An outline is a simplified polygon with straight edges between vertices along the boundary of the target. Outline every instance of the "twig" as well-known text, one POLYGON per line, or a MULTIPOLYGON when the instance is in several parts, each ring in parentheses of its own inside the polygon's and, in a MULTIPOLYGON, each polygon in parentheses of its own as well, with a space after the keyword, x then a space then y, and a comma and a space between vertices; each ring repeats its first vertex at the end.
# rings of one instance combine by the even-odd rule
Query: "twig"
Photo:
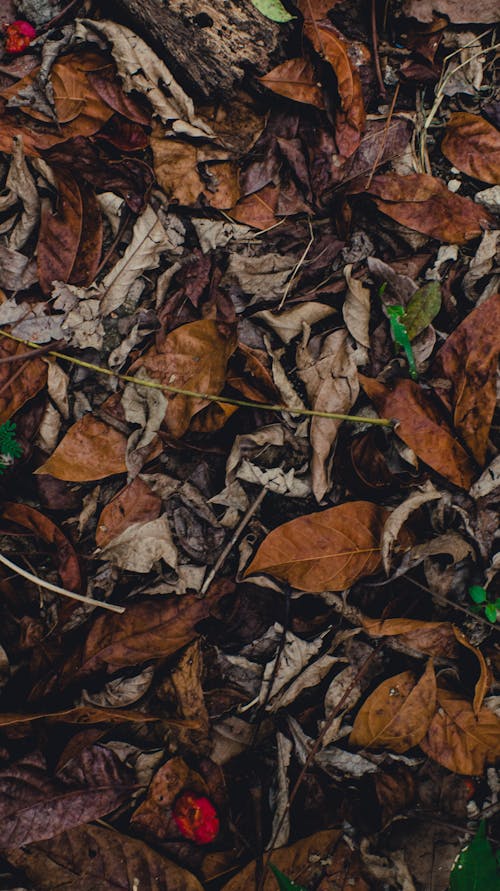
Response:
POLYGON ((377 80, 379 87, 379 92, 382 97, 386 97, 386 92, 381 69, 378 48, 377 17, 377 13, 376 6, 377 0, 371 0, 371 28, 374 63, 376 72, 377 80))
POLYGON ((381 145, 374 162, 365 188, 367 192, 369 189, 376 169, 379 164, 383 154, 387 140, 388 131, 393 114, 400 87, 400 83, 398 80, 394 93, 386 122, 383 131, 381 145))
POLYGON ((205 594, 218 571, 221 569, 233 547, 237 542, 246 526, 259 507, 267 493, 267 489, 263 487, 254 501, 247 510, 233 534, 214 564, 204 581, 200 591, 201 594, 205 594))
POLYGON ((49 353, 54 347, 63 346, 66 342, 62 340, 52 345, 48 344, 43 346, 38 349, 34 349, 29 352, 19 354, 15 354, 6 357, 0 358, 0 365, 5 364, 11 364, 19 361, 26 360, 49 353))
MULTIPOLYGON (((172 386, 153 381, 119 373, 107 368, 90 363, 52 349, 47 355, 63 360, 103 375, 131 384, 183 396, 201 399, 211 402, 255 409, 309 417, 318 417, 370 424, 378 426, 393 427, 393 422, 384 418, 374 418, 301 408, 295 408, 287 405, 263 403, 249 400, 242 400, 231 397, 200 392, 172 386)), ((0 335, 33 348, 38 348, 37 344, 15 336, 0 328, 0 335)), ((15 377, 24 369, 23 365, 15 377)), ((7 383, 12 382, 12 377, 7 383)))
POLYGON ((310 233, 310 239, 304 251, 296 265, 288 281, 279 305, 277 309, 281 311, 295 279, 303 265, 306 258, 314 242, 314 234, 310 220, 308 217, 308 222, 310 233))
POLYGON ((408 575, 404 577, 417 587, 424 591, 432 597, 441 602, 465 614, 469 617, 484 624, 490 631, 499 632, 495 625, 480 615, 475 613, 471 610, 449 599, 443 595, 436 593, 408 575))
POLYGON ((82 5, 83 0, 71 0, 60 12, 46 23, 37 29, 37 36, 38 36, 56 27, 61 20, 70 12, 73 7, 78 8, 78 6, 82 5))
POLYGON ((95 274, 95 279, 105 267, 109 261, 121 240, 131 218, 131 214, 127 206, 126 206, 123 213, 123 217, 115 237, 112 242, 109 248, 103 257, 99 265, 95 274))
POLYGON ((11 561, 0 553, 0 563, 4 565, 18 575, 19 575, 38 586, 47 590, 90 605, 95 607, 99 607, 117 613, 124 613, 126 608, 119 606, 99 601, 85 595, 81 595, 41 579, 11 561))

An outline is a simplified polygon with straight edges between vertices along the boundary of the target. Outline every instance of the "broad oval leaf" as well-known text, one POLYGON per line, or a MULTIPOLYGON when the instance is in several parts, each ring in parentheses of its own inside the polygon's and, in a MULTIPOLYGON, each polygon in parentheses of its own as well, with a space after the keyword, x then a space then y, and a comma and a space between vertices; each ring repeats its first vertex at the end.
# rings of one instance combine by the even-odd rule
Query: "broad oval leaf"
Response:
POLYGON ((78 482, 97 480, 111 475, 123 473, 127 470, 125 459, 127 440, 126 436, 103 421, 89 413, 81 417, 76 423, 72 425, 45 464, 38 468, 36 474, 48 474, 62 480, 78 482))
POLYGON ((285 23, 293 20, 296 16, 291 15, 279 0, 251 0, 252 3, 261 14, 272 21, 279 23, 285 23))
POLYGON ((83 591, 83 582, 77 553, 70 541, 53 521, 37 510, 29 505, 20 503, 8 502, 0 513, 0 520, 16 524, 39 537, 53 549, 55 562, 63 585, 73 591, 83 591))
POLYGON ((432 660, 429 660, 425 671, 421 678, 417 681, 412 671, 406 671, 386 680, 370 695, 357 714, 349 740, 352 745, 378 749, 385 748, 398 753, 403 753, 419 743, 425 735, 436 709, 436 681, 432 660))
POLYGON ((284 524, 271 532, 261 545, 244 576, 259 572, 263 572, 288 582, 292 586, 305 591, 313 592, 325 589, 336 591, 349 587, 361 577, 375 573, 381 565, 380 537, 387 513, 385 509, 371 502, 358 501, 347 503, 324 511, 303 516, 284 524))
POLYGON ((491 845, 486 836, 486 822, 482 820, 475 836, 461 851, 455 861, 450 876, 450 891, 497 891, 500 887, 500 870, 491 845))
POLYGON ((500 755, 500 720, 490 709, 483 707, 476 716, 472 705, 458 694, 440 687, 437 692, 437 700, 439 707, 428 729, 427 735, 420 741, 420 746, 427 755, 449 770, 463 775, 479 775, 483 773, 486 763, 493 763, 500 755))
POLYGON ((479 115, 472 114, 467 112, 460 112, 451 115, 447 125, 445 135, 441 145, 442 152, 452 165, 468 175, 493 185, 500 184, 500 134, 499 130, 479 115))
POLYGON ((312 63, 304 57, 299 57, 287 60, 273 69, 264 76, 259 79, 262 84, 274 92, 294 101, 311 105, 321 109, 325 108, 324 100, 312 63))

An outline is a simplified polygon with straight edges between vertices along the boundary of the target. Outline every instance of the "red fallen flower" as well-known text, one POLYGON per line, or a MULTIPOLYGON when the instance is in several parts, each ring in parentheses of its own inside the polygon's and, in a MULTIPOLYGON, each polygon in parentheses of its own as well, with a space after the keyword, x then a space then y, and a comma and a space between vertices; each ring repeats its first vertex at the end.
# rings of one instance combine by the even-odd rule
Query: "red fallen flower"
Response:
POLYGON ((213 841, 218 834, 220 823, 215 809, 209 799, 203 796, 198 796, 191 792, 187 792, 180 795, 175 802, 173 810, 173 817, 178 828, 182 835, 198 844, 207 844, 213 841))
POLYGON ((22 20, 17 20, 5 27, 5 33, 6 37, 5 48, 8 53, 15 54, 22 53, 30 44, 36 36, 36 30, 29 22, 22 20))

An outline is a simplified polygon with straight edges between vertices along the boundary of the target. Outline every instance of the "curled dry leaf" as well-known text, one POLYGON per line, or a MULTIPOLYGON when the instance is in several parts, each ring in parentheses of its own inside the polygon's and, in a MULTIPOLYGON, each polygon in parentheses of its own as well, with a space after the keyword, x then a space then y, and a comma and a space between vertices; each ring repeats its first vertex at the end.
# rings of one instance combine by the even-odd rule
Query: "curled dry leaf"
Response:
POLYGON ((449 770, 460 774, 471 775, 482 775, 485 765, 494 762, 500 755, 500 719, 489 708, 481 708, 476 716, 470 703, 458 694, 443 688, 438 688, 437 693, 438 710, 434 716, 424 739, 420 741, 420 746, 427 755, 449 770))
POLYGON ((364 286, 360 280, 352 278, 352 264, 344 266, 344 274, 348 288, 342 311, 344 320, 349 331, 359 345, 368 349, 370 346, 369 328, 370 316, 370 289, 364 286))
POLYGON ((421 678, 417 680, 413 672, 407 671, 386 680, 370 695, 357 714, 349 740, 350 744, 370 748, 382 749, 386 748, 397 753, 402 753, 418 744, 425 734, 434 714, 436 706, 436 680, 432 660, 430 660, 421 678))
POLYGON ((349 45, 343 36, 329 22, 318 25, 306 22, 304 28, 304 33, 311 42, 318 54, 329 63, 337 79, 337 87, 340 99, 340 109, 336 112, 335 123, 335 137, 339 153, 346 158, 350 157, 358 148, 365 125, 365 113, 362 89, 359 75, 349 56, 349 45))
POLYGON ((135 523, 126 527, 118 536, 110 541, 100 554, 100 558, 130 572, 147 573, 151 571, 155 563, 162 560, 171 568, 176 569, 178 560, 177 550, 173 542, 168 517, 164 514, 156 519, 145 522, 135 523))
MULTIPOLYGON (((47 380, 47 364, 41 359, 36 357, 30 359, 22 365, 22 375, 17 374, 19 367, 19 362, 11 363, 7 361, 0 364, 0 424, 4 423, 29 400, 45 387, 47 380)), ((0 359, 7 359, 27 352, 23 344, 12 341, 2 337, 0 341, 0 359)))
MULTIPOLYGON (((163 384, 207 394, 219 394, 224 386, 228 361, 235 349, 237 344, 235 333, 225 334, 214 320, 203 319, 182 326, 172 331, 157 345, 152 347, 132 369, 144 369, 151 378, 163 384)), ((187 431, 191 418, 207 405, 207 401, 200 397, 168 394, 168 405, 165 421, 167 427, 172 436, 179 438, 187 431)))
POLYGON ((489 213, 469 199, 452 193, 443 182, 427 174, 411 174, 404 176, 392 173, 377 176, 372 180, 368 193, 374 200, 379 210, 401 224, 438 240, 455 244, 462 244, 481 235, 482 230, 491 226, 493 219, 489 213))
POLYGON ((396 420, 396 434, 416 453, 419 458, 444 477, 462 488, 469 489, 475 473, 472 461, 465 450, 456 439, 432 400, 418 384, 407 379, 398 379, 392 389, 373 379, 360 375, 361 385, 368 396, 374 403, 381 415, 396 420))
POLYGON ((71 426, 51 456, 35 473, 40 474, 48 474, 62 480, 80 482, 96 480, 115 474, 125 473, 127 469, 125 460, 127 440, 126 436, 104 422, 89 413, 81 417, 75 424, 71 426))
POLYGON ((131 823, 135 828, 146 832, 148 836, 161 841, 176 836, 177 833, 171 810, 177 797, 183 792, 188 790, 198 795, 206 795, 208 791, 206 784, 199 773, 189 768, 182 757, 173 757, 163 764, 155 774, 148 789, 147 797, 134 812, 131 818, 131 823))
POLYGON ((118 888, 130 888, 130 877, 137 877, 140 882, 140 891, 203 891, 201 884, 195 876, 150 848, 144 843, 103 826, 86 825, 78 827, 52 840, 22 848, 7 850, 4 854, 13 867, 22 869, 40 891, 114 891, 118 888))
POLYGON ((441 145, 442 152, 452 165, 468 175, 494 185, 500 184, 500 132, 482 116, 465 112, 459 112, 452 115, 447 125, 445 135, 441 145))
POLYGON ((292 100, 311 105, 321 109, 325 108, 324 100, 313 65, 309 60, 303 57, 299 57, 287 60, 273 69, 264 76, 259 79, 262 84, 276 93, 292 100))
MULTIPOLYGON (((305 385, 310 405, 314 410, 347 414, 357 399, 359 392, 359 384, 353 350, 349 343, 347 330, 340 329, 326 336, 317 359, 312 355, 308 346, 304 342, 297 350, 297 361, 298 375, 305 385)), ((331 486, 331 453, 342 421, 333 419, 315 417, 311 419, 310 440, 313 453, 311 467, 313 493, 319 503, 331 486)))
POLYGON ((393 550, 399 534, 404 524, 414 511, 418 510, 422 505, 430 501, 436 500, 441 497, 441 493, 428 481, 421 490, 413 493, 391 512, 385 523, 381 541, 382 551, 382 559, 387 576, 389 574, 393 550))
MULTIPOLYGON (((234 206, 240 197, 239 180, 239 169, 235 162, 215 159, 203 166, 204 176, 201 175, 199 165, 211 158, 205 147, 182 140, 166 137, 161 125, 156 124, 151 139, 151 146, 153 153, 156 178, 170 201, 183 205, 206 204, 218 209, 228 209, 234 206)), ((221 153, 227 156, 227 152, 221 153)))
POLYGON ((362 621, 364 630, 371 636, 376 637, 396 636, 408 647, 431 656, 450 658, 455 658, 457 654, 457 639, 449 622, 430 622, 414 619, 373 619, 364 617, 362 621))
POLYGON ((117 494, 105 507, 101 513, 98 522, 96 532, 96 545, 101 548, 105 547, 108 543, 132 524, 143 523, 156 519, 161 511, 161 500, 140 477, 136 478, 117 494))
POLYGON ((490 685, 491 679, 491 674, 489 670, 483 654, 479 648, 471 644, 463 632, 457 627, 453 625, 453 631, 458 642, 473 653, 479 662, 480 672, 478 680, 476 684, 473 703, 473 710, 475 715, 479 716, 484 699, 490 685))
POLYGON ((489 433, 496 402, 496 378, 498 359, 500 351, 500 294, 494 294, 475 308, 449 336, 439 351, 432 367, 433 377, 437 379, 435 389, 440 398, 452 415, 455 427, 480 465, 485 464, 489 433), (439 381, 444 379, 445 385, 440 385, 439 381))
POLYGON ((292 586, 305 591, 315 592, 324 589, 339 591, 351 586, 358 579, 376 572, 381 564, 381 551, 380 540, 383 524, 387 514, 385 509, 370 502, 356 501, 343 504, 325 511, 303 516, 284 524, 271 532, 261 545, 244 576, 262 571, 286 581, 292 586))

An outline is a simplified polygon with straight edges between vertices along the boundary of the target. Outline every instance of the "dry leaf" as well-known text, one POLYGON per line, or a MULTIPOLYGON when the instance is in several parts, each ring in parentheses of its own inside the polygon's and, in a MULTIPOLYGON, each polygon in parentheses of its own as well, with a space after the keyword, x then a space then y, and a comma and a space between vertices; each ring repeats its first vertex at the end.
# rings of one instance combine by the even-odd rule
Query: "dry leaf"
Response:
POLYGON ((453 417, 453 423, 479 464, 483 466, 485 462, 490 428, 496 403, 496 378, 498 358, 500 351, 500 294, 494 294, 475 308, 449 336, 439 351, 432 367, 433 377, 438 379, 434 388, 453 417), (439 379, 452 383, 450 388, 439 385, 439 379))
MULTIPOLYGON (((205 177, 200 174, 199 164, 210 159, 210 155, 205 146, 167 137, 161 125, 155 124, 151 138, 151 146, 153 153, 155 174, 169 201, 183 205, 206 204, 218 209, 228 209, 234 206, 240 197, 238 166, 232 161, 215 161, 204 166, 205 177)), ((213 156, 217 158, 216 149, 213 156)))
POLYGON ((364 286, 361 281, 352 277, 352 264, 344 266, 344 274, 348 288, 342 311, 344 320, 349 331, 359 345, 367 349, 370 347, 369 327, 370 317, 370 289, 364 286))
POLYGON ((491 674, 489 670, 484 656, 479 648, 471 644, 463 632, 457 627, 453 625, 453 631, 458 642, 472 652, 478 660, 480 668, 480 673, 479 678, 476 684, 473 703, 473 710, 476 717, 479 715, 485 697, 491 682, 491 674))
POLYGON ((300 57, 287 60, 273 69, 264 76, 259 79, 262 84, 276 93, 292 100, 311 105, 321 109, 325 108, 324 100, 320 86, 317 82, 316 74, 312 63, 304 57, 300 57))
POLYGON ((101 479, 111 475, 125 473, 127 469, 125 461, 127 438, 114 428, 89 413, 81 417, 75 424, 71 426, 51 456, 35 473, 40 474, 48 474, 62 480, 83 482, 101 479))
POLYGON ((481 235, 482 230, 491 226, 493 219, 489 213, 469 199, 452 193, 443 182, 429 175, 420 173, 403 176, 393 173, 375 176, 367 193, 372 196, 379 210, 401 224, 438 240, 455 244, 462 244, 481 235))
POLYGON ((475 473, 471 459, 455 437, 435 405, 425 391, 416 383, 407 379, 398 379, 392 390, 376 380, 360 375, 361 385, 381 415, 395 420, 397 424, 396 431, 398 436, 416 453, 419 458, 444 477, 462 488, 469 489, 475 473))
POLYGON ((389 576, 393 550, 403 525, 413 512, 417 510, 425 503, 436 500, 442 495, 428 480, 420 491, 414 492, 392 511, 385 523, 382 538, 382 557, 385 571, 389 576))
POLYGON ((500 132, 482 116, 465 112, 453 113, 448 122, 441 146, 442 152, 452 165, 468 175, 493 185, 500 184, 500 132))
POLYGON ((260 546, 254 558, 245 573, 245 577, 253 573, 264 572, 286 581, 292 586, 305 591, 317 592, 326 589, 338 591, 351 586, 358 579, 376 572, 381 564, 381 554, 380 539, 386 512, 381 506, 368 502, 359 501, 346 503, 322 512, 306 515, 286 523, 272 531, 260 546))
POLYGON ((133 481, 118 493, 104 508, 99 517, 95 537, 97 546, 103 548, 129 526, 138 523, 144 523, 157 518, 161 510, 161 499, 153 493, 149 486, 137 476, 133 481))
POLYGON ((429 655, 451 659, 457 656, 456 638, 454 634, 452 625, 448 622, 431 622, 414 619, 371 619, 364 617, 362 621, 363 627, 370 636, 376 637, 397 636, 401 642, 410 648, 429 655))
MULTIPOLYGON (((45 386, 47 381, 47 365, 42 359, 35 357, 26 362, 22 367, 22 375, 17 374, 20 363, 0 362, 0 424, 4 423, 45 386)), ((26 353, 26 348, 24 344, 9 340, 1 337, 0 344, 0 358, 5 360, 11 357, 26 353)))
POLYGON ((402 753, 418 744, 427 731, 436 707, 436 681, 432 660, 428 661, 427 669, 418 681, 412 671, 407 671, 386 680, 370 695, 357 714, 349 740, 350 744, 370 748, 386 748, 393 752, 402 753))
POLYGON ((427 755, 449 770, 466 775, 481 775, 485 768, 485 764, 494 762, 500 755, 500 719, 489 708, 482 708, 476 716, 471 705, 457 693, 438 687, 437 694, 438 709, 420 746, 427 755))
POLYGON ((173 542, 168 519, 165 514, 156 519, 143 523, 139 522, 128 526, 115 538, 110 541, 99 554, 100 558, 129 572, 148 573, 159 560, 163 560, 169 567, 176 569, 178 560, 177 550, 173 542))
POLYGON ((477 23, 496 24, 498 20, 498 8, 496 0, 485 0, 478 7, 474 7, 466 0, 439 0, 436 4, 436 0, 404 0, 403 7, 404 14, 421 22, 433 22, 436 11, 447 16, 451 22, 457 24, 477 23))
MULTIPOLYGON (((346 414, 350 411, 359 394, 359 384, 353 350, 348 341, 348 333, 344 328, 327 335, 323 342, 319 354, 315 358, 305 342, 297 348, 296 362, 299 376, 305 385, 310 407, 317 411, 333 412, 346 414)), ((319 503, 331 486, 331 453, 342 421, 315 417, 311 419, 310 440, 313 452, 311 466, 313 493, 319 503)))
POLYGON ((54 522, 36 509, 26 504, 6 502, 0 513, 0 518, 5 521, 16 524, 36 535, 49 545, 55 551, 54 555, 59 575, 64 586, 73 591, 82 591, 83 583, 78 557, 73 546, 69 540, 54 522))

